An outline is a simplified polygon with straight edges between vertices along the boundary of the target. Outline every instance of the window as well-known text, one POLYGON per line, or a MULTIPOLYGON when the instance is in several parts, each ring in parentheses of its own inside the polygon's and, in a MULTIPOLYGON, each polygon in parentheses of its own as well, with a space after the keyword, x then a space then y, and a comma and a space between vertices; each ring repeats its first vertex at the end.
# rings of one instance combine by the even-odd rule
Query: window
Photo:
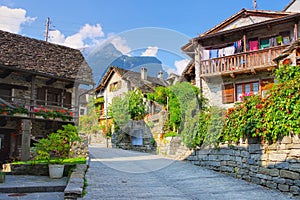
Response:
POLYGON ((111 92, 113 92, 121 88, 121 81, 116 81, 118 82, 111 83, 109 87, 110 87, 109 90, 111 92))
POLYGON ((269 78, 267 79, 263 79, 259 82, 260 81, 251 82, 236 84, 235 85, 232 83, 223 85, 222 88, 222 100, 223 104, 232 103, 236 101, 241 101, 243 100, 243 96, 253 95, 257 95, 259 94, 263 96, 261 97, 266 97, 268 91, 271 87, 274 82, 274 78, 269 78))
POLYGON ((44 88, 37 88, 37 104, 40 105, 44 105, 61 106, 63 103, 63 107, 67 108, 71 108, 72 94, 73 93, 63 91, 62 89, 52 88, 46 88, 42 87, 44 88))
POLYGON ((7 88, 0 88, 0 98, 4 99, 2 100, 10 101, 11 99, 12 94, 12 90, 7 88))
POLYGON ((254 82, 250 83, 245 83, 236 85, 236 101, 238 101, 243 100, 243 96, 256 95, 259 93, 259 82, 254 82))
POLYGON ((85 109, 83 108, 80 109, 80 115, 82 115, 80 116, 85 115, 85 109))
POLYGON ((61 105, 62 95, 62 90, 53 88, 49 88, 48 87, 46 96, 47 98, 47 105, 59 106, 61 105))

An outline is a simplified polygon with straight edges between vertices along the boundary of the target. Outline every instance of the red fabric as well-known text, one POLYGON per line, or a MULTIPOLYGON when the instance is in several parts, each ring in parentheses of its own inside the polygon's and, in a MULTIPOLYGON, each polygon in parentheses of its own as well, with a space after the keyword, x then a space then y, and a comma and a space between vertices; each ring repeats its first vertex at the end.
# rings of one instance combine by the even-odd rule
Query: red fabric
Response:
POLYGON ((249 41, 250 50, 258 50, 258 46, 259 46, 258 40, 253 40, 255 41, 249 41))

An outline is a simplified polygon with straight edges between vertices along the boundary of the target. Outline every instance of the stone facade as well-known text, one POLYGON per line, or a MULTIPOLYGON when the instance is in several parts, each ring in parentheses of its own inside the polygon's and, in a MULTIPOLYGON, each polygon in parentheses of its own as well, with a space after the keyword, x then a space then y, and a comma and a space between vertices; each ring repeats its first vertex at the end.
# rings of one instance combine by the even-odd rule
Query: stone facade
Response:
MULTIPOLYGON (((187 161, 194 164, 227 174, 233 177, 241 179, 273 189, 299 197, 300 193, 300 140, 299 136, 286 136, 276 143, 270 145, 266 144, 262 145, 262 143, 253 139, 246 139, 246 140, 234 145, 225 144, 219 145, 218 149, 211 147, 205 147, 191 151, 189 155, 184 159, 187 161)), ((160 147, 162 155, 173 156, 183 152, 185 148, 180 142, 181 142, 179 138, 168 139, 164 146, 160 147)))

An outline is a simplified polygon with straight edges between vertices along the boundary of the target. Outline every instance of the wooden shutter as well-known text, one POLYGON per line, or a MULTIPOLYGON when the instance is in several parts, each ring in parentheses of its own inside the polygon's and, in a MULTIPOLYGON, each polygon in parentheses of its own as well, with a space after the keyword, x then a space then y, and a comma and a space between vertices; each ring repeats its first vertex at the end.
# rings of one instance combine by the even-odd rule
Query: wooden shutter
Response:
POLYGON ((222 102, 223 104, 232 103, 234 102, 234 85, 232 84, 225 84, 224 86, 223 84, 222 91, 222 102))
POLYGON ((72 93, 68 92, 65 92, 64 101, 63 105, 64 104, 63 106, 66 108, 71 108, 72 101, 71 103, 72 99, 72 93))
POLYGON ((45 91, 46 93, 45 88, 37 88, 37 104, 40 105, 45 105, 45 91))

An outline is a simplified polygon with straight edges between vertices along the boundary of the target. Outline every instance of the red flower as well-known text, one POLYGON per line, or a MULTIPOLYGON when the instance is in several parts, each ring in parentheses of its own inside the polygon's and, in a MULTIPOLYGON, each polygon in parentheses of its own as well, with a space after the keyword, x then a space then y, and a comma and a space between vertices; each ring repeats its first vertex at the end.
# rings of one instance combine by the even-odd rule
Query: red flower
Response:
POLYGON ((3 107, 7 106, 3 103, 0 105, 3 107))
POLYGON ((262 104, 257 104, 256 107, 257 109, 261 109, 262 108, 262 104))
POLYGON ((7 115, 8 113, 5 111, 2 112, 3 115, 7 115))

